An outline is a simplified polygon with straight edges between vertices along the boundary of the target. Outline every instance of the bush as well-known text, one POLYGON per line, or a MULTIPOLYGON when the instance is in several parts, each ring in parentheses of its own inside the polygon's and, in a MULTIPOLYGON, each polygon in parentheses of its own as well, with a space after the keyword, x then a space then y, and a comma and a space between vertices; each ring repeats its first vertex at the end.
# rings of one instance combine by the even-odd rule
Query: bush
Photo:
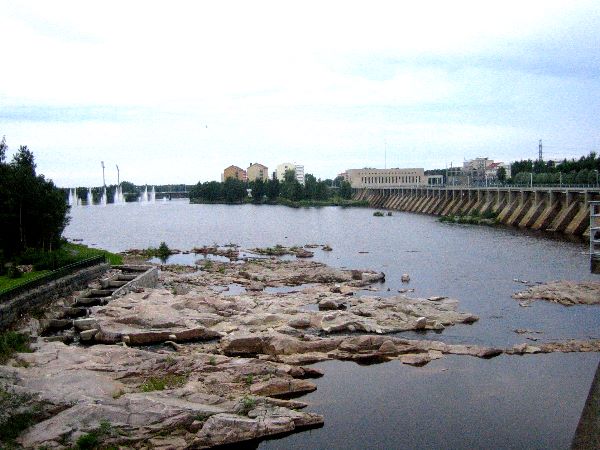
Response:
POLYGON ((2 364, 6 362, 15 352, 19 352, 23 353, 32 351, 29 347, 29 340, 27 336, 11 331, 8 331, 0 333, 0 363, 2 364))
POLYGON ((22 274, 21 270, 15 265, 13 264, 8 267, 7 273, 7 277, 10 279, 14 279, 21 278, 22 274))
POLYGON ((165 242, 163 240, 160 245, 157 251, 157 255, 161 260, 166 261, 169 256, 171 255, 171 251, 165 242))

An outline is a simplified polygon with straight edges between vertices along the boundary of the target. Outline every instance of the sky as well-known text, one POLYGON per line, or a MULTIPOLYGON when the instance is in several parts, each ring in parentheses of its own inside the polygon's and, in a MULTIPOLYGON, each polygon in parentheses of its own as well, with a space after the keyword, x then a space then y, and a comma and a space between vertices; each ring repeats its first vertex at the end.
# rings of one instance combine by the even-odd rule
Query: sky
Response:
POLYGON ((332 178, 347 169, 367 167, 442 168, 481 156, 504 162, 538 157, 538 140, 542 138, 545 159, 578 157, 600 149, 600 1, 388 1, 218 1, 18 1, 0 0, 0 136, 5 135, 10 155, 24 144, 35 154, 38 171, 61 187, 102 185, 101 160, 106 164, 106 184, 116 184, 118 164, 121 179, 140 184, 194 183, 220 179, 223 169, 232 164, 245 168, 254 161, 268 166, 270 171, 283 162, 299 163, 318 178, 332 178))

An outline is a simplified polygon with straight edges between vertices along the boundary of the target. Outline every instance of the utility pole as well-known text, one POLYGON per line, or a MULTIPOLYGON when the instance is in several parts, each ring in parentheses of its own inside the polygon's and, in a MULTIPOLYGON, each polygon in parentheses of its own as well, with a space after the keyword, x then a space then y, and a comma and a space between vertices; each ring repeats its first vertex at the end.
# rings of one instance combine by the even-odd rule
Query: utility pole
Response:
POLYGON ((538 156, 539 162, 541 162, 543 161, 543 152, 542 145, 542 141, 540 138, 539 143, 539 158, 538 156))
POLYGON ((103 174, 103 186, 106 187, 105 178, 105 168, 104 161, 101 161, 101 163, 103 174))

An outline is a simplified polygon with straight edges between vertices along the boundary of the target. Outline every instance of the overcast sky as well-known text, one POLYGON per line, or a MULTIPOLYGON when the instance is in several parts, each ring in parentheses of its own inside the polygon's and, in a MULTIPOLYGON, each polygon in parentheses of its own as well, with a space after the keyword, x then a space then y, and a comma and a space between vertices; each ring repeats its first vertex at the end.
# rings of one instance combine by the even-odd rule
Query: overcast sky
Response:
POLYGON ((246 168, 251 161, 266 164, 271 172, 281 162, 297 162, 319 178, 332 178, 349 167, 411 167, 440 168, 482 155, 502 161, 537 157, 538 140, 542 138, 548 158, 580 156, 600 149, 600 1, 422 1, 416 2, 248 1, 230 2, 168 1, 0 1, 0 135, 5 135, 12 154, 22 144, 34 151, 39 171, 61 186, 93 186, 102 184, 101 160, 105 162, 107 183, 116 183, 116 164, 121 168, 121 179, 140 184, 187 183, 220 179, 221 170, 231 164, 246 168))

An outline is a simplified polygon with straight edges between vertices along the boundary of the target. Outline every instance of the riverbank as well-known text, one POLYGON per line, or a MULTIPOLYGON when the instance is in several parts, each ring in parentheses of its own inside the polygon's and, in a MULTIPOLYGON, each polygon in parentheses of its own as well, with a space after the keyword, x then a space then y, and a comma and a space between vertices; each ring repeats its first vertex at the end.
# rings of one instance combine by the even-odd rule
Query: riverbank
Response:
POLYGON ((190 199, 190 203, 195 204, 212 204, 235 205, 245 204, 260 205, 280 205, 294 208, 315 207, 337 206, 346 207, 369 207, 369 202, 364 200, 359 200, 336 198, 325 200, 303 200, 295 201, 284 198, 279 198, 274 201, 264 200, 258 202, 251 198, 247 198, 242 202, 234 202, 218 201, 214 202, 201 200, 202 199, 190 199))
MULTIPOLYGON (((522 342, 509 347, 446 343, 434 340, 400 338, 396 333, 472 326, 480 319, 471 313, 459 311, 459 301, 439 296, 418 299, 400 293, 383 297, 378 290, 386 274, 368 269, 338 269, 310 260, 263 258, 204 262, 198 266, 162 266, 158 287, 139 289, 104 305, 91 307, 86 318, 75 320, 75 340, 84 333, 87 346, 63 344, 63 332, 53 333, 45 329, 43 317, 59 319, 74 298, 60 299, 40 317, 30 319, 21 327, 33 337, 32 353, 17 353, 0 370, 3 402, 21 405, 15 411, 30 418, 16 442, 27 448, 66 448, 92 440, 101 446, 201 448, 246 441, 318 427, 328 419, 317 412, 305 412, 306 402, 289 399, 315 390, 317 385, 308 379, 322 376, 322 372, 305 365, 319 361, 341 360, 367 364, 394 360, 418 368, 451 355, 489 359, 501 355, 531 355, 543 353, 600 351, 600 340, 522 342)), ((12 424, 10 414, 2 416, 2 424, 12 424)))

